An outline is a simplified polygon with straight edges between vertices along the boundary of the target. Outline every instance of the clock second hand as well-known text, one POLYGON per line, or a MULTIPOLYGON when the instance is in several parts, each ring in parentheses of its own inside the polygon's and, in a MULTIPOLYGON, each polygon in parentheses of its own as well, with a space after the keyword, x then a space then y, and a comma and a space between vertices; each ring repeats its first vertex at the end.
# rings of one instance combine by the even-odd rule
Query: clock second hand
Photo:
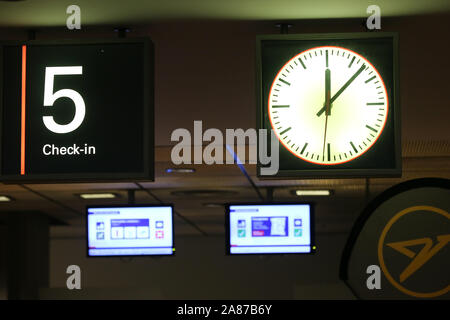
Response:
MULTIPOLYGON (((364 63, 360 68, 339 90, 335 95, 331 98, 330 103, 333 103, 339 96, 359 75, 366 67, 366 66, 364 63)), ((316 115, 320 117, 322 113, 326 111, 326 106, 325 104, 316 115)))
POLYGON ((325 71, 325 105, 326 109, 325 114, 326 112, 325 121, 324 139, 323 146, 323 157, 325 157, 325 149, 327 132, 327 128, 328 116, 330 115, 331 107, 331 76, 329 68, 328 67, 325 71))

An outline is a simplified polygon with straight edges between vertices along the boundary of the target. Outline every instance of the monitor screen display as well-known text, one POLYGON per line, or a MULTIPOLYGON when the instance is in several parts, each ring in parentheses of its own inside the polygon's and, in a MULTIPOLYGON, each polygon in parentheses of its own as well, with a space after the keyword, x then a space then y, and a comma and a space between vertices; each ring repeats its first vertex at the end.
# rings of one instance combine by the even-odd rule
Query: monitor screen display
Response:
POLYGON ((173 213, 172 206, 120 206, 116 207, 87 207, 87 234, 88 256, 133 256, 156 255, 173 255, 175 251, 173 241, 173 213))
POLYGON ((301 253, 309 253, 313 252, 315 248, 313 244, 312 211, 310 204, 263 204, 241 205, 227 205, 227 227, 228 241, 227 245, 229 254, 278 254, 301 253))

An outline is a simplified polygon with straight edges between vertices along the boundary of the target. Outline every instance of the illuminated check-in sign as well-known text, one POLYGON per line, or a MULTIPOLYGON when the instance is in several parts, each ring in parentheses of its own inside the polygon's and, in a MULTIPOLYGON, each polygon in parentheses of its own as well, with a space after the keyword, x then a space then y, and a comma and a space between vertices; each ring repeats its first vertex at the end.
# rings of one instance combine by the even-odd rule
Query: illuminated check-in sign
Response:
POLYGON ((8 43, 0 46, 1 70, 1 102, 2 111, 1 180, 7 182, 21 181, 26 182, 132 180, 153 180, 153 51, 151 41, 144 39, 122 39, 118 40, 55 42, 32 41, 24 43, 8 43))

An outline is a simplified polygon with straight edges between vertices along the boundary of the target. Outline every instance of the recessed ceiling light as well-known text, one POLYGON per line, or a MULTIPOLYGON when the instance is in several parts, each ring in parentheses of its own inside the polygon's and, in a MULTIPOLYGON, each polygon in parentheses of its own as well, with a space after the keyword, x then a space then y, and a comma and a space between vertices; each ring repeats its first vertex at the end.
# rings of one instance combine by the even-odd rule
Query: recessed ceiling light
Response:
POLYGON ((4 195, 0 195, 0 202, 9 202, 13 200, 11 197, 4 195))
POLYGON ((168 173, 194 173, 195 171, 195 169, 191 168, 167 168, 166 171, 168 173))
POLYGON ((110 199, 118 197, 113 193, 87 193, 85 194, 79 194, 80 197, 84 199, 110 199))
POLYGON ((295 190, 294 193, 295 195, 300 196, 327 196, 331 195, 331 191, 329 190, 295 190))
POLYGON ((220 203, 203 203, 204 208, 205 207, 212 208, 223 208, 224 206, 224 204, 220 203))

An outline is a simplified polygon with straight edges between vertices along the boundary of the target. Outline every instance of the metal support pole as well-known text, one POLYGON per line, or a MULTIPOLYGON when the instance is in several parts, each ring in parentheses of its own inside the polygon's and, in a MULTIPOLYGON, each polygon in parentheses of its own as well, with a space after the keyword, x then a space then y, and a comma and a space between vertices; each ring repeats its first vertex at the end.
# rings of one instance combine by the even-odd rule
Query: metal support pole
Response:
POLYGON ((268 202, 272 202, 273 201, 273 197, 274 189, 273 187, 268 187, 267 190, 267 200, 268 202))
POLYGON ((280 28, 280 33, 283 34, 288 34, 288 30, 293 26, 293 24, 285 23, 279 23, 275 25, 277 26, 275 27, 280 28))
POLYGON ((126 38, 126 34, 130 32, 130 29, 125 27, 119 27, 121 28, 117 28, 113 30, 118 33, 118 37, 121 38, 126 38))
POLYGON ((128 204, 132 205, 135 204, 135 191, 134 189, 130 189, 129 191, 128 189, 128 204))

